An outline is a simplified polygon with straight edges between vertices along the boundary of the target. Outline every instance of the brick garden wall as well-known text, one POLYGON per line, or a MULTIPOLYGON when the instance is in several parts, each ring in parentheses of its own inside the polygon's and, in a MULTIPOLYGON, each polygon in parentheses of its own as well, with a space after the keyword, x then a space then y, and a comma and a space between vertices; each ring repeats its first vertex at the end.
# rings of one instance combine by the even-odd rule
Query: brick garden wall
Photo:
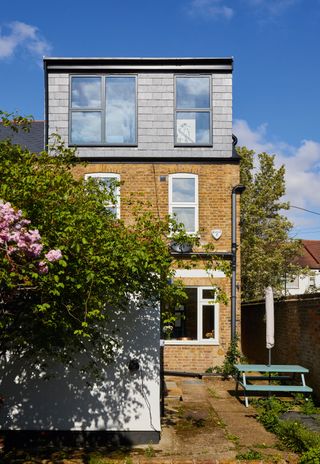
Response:
MULTIPOLYGON (((307 377, 307 383, 314 388, 316 396, 320 399, 320 293, 288 297, 284 300, 275 301, 275 346, 272 350, 272 364, 299 364, 308 368, 310 372, 307 377)), ((268 363, 268 352, 266 348, 265 319, 265 306, 264 301, 245 304, 241 307, 242 351, 251 363, 268 363)))

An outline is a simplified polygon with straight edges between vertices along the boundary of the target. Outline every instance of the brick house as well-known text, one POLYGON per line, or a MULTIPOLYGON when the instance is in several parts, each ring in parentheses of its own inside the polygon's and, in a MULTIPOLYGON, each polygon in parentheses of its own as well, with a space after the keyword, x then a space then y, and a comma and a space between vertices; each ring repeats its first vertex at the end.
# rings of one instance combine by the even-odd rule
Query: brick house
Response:
MULTIPOLYGON (((51 133, 58 133, 67 145, 76 147, 79 158, 87 161, 86 166, 78 165, 73 174, 79 177, 98 177, 108 182, 113 179, 120 181, 116 205, 109 205, 117 216, 129 222, 132 215, 129 204, 123 200, 129 196, 148 199, 156 215, 175 214, 188 232, 199 235, 201 245, 194 251, 172 247, 172 251, 181 262, 174 275, 186 284, 188 301, 177 309, 177 317, 170 340, 164 342, 164 368, 171 371, 201 371, 222 361, 231 338, 239 324, 239 303, 237 282, 240 276, 237 264, 237 201, 241 188, 239 184, 239 158, 234 150, 232 131, 232 58, 45 58, 45 146, 51 133), (232 262, 232 279, 221 271, 206 272, 202 258, 208 258, 202 247, 210 242, 215 245, 215 255, 232 262), (215 300, 215 286, 223 287, 229 298, 229 303, 223 305, 215 300), (188 267, 191 256, 195 256, 195 267, 188 267)), ((2 367, 1 390, 6 400, 0 411, 0 430, 71 432, 78 438, 90 432, 97 440, 100 435, 104 444, 107 436, 117 443, 156 443, 160 435, 160 354, 159 339, 165 335, 160 332, 160 303, 146 302, 145 311, 136 311, 134 303, 127 313, 118 315, 113 322, 120 328, 121 346, 111 364, 103 367, 99 381, 75 369, 47 362, 53 374, 46 383, 23 364, 2 367)), ((30 138, 13 140, 37 151, 30 138)), ((40 132, 37 137, 41 147, 43 138, 40 132)), ((32 129, 38 133, 40 125, 32 129)))
POLYGON ((315 293, 319 291, 320 287, 320 240, 303 240, 300 241, 302 245, 301 252, 301 256, 297 257, 295 261, 298 265, 309 270, 307 275, 302 274, 296 276, 292 279, 286 279, 284 293, 286 295, 299 295, 307 293, 315 293))
MULTIPOLYGON (((107 179, 115 178, 121 182, 115 214, 125 220, 130 220, 130 208, 121 202, 121 197, 143 193, 159 215, 175 214, 190 233, 199 233, 201 244, 214 243, 216 252, 226 259, 231 257, 232 212, 231 195, 233 188, 239 184, 239 159, 233 147, 232 128, 232 58, 45 58, 46 118, 46 142, 51 133, 57 132, 68 145, 77 147, 78 156, 89 163, 84 167, 79 167, 74 171, 76 176, 94 176, 107 179), (211 234, 215 229, 220 236, 216 241, 211 234)), ((165 370, 203 371, 210 366, 220 363, 230 341, 230 304, 213 303, 213 285, 221 286, 232 300, 230 280, 219 270, 208 275, 200 262, 195 269, 177 269, 176 274, 187 286, 188 302, 177 310, 184 316, 176 321, 171 339, 165 341, 164 356, 165 370)), ((234 303, 237 290, 234 283, 234 303)), ((238 320, 239 304, 235 309, 238 320)))

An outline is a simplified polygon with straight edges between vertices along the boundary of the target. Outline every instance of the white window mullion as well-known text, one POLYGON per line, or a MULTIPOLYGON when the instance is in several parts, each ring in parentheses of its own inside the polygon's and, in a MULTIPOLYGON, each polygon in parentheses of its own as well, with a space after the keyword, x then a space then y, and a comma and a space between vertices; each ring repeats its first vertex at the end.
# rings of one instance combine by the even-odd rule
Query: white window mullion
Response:
POLYGON ((214 340, 219 341, 219 308, 219 304, 217 303, 214 304, 214 310, 215 324, 215 329, 214 340))
POLYGON ((214 287, 198 287, 198 292, 199 317, 200 321, 198 323, 199 332, 198 333, 198 341, 202 341, 207 340, 203 335, 203 306, 211 306, 214 313, 214 326, 213 328, 214 332, 214 336, 213 340, 218 342, 219 338, 219 306, 216 302, 216 296, 212 299, 203 298, 203 290, 212 290, 214 287))
POLYGON ((202 340, 203 319, 203 314, 202 301, 202 287, 198 287, 197 292, 197 316, 198 314, 197 321, 197 339, 198 341, 202 340))

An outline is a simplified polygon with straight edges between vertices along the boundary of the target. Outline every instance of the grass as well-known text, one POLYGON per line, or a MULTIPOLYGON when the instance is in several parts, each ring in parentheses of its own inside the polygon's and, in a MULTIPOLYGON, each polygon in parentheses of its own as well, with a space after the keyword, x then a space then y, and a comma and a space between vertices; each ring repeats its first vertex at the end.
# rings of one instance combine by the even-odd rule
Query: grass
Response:
POLYGON ((209 396, 214 399, 219 399, 222 397, 218 395, 218 393, 213 389, 215 388, 209 387, 208 390, 209 396))
POLYGON ((236 455, 236 459, 241 460, 261 460, 263 457, 262 453, 253 449, 249 449, 249 450, 243 453, 240 453, 236 455))
POLYGON ((151 444, 149 444, 145 450, 144 453, 147 458, 151 458, 155 456, 155 451, 151 444))
POLYGON ((234 443, 235 445, 239 445, 240 439, 238 436, 230 433, 226 433, 226 438, 230 441, 234 443))
MULTIPOLYGON (((294 402, 283 401, 273 397, 262 399, 255 401, 254 404, 258 412, 258 419, 264 426, 267 430, 275 434, 279 439, 282 447, 302 455, 302 460, 305 455, 316 456, 320 447, 320 434, 309 429, 298 421, 281 420, 281 416, 283 413, 293 409, 304 414, 319 414, 320 410, 311 400, 307 401, 299 397, 295 398, 294 402)), ((304 463, 309 461, 300 461, 304 463)))

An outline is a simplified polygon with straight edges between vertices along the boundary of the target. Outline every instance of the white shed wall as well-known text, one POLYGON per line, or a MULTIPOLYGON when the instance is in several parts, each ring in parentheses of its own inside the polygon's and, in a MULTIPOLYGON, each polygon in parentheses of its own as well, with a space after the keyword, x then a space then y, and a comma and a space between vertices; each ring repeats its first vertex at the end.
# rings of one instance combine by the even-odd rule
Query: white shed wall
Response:
POLYGON ((0 429, 5 430, 27 430, 120 431, 160 431, 160 413, 159 340, 160 314, 158 304, 141 311, 133 307, 128 312, 117 317, 116 325, 121 331, 119 337, 124 344, 117 353, 114 362, 102 371, 102 381, 94 383, 91 374, 83 374, 79 368, 66 368, 61 365, 51 365, 49 372, 55 376, 45 380, 24 362, 1 364, 0 394, 5 399, 0 411, 0 429), (140 370, 130 374, 128 367, 129 361, 134 358, 140 362, 140 370))

